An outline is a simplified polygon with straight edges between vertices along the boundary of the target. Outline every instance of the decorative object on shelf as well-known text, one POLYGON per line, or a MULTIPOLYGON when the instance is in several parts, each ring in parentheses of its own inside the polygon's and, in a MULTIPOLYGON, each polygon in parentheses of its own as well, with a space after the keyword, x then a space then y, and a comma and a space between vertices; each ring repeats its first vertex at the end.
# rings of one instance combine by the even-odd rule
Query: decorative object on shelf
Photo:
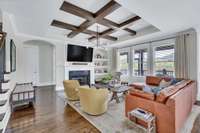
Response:
POLYGON ((103 57, 99 54, 97 54, 96 57, 97 59, 101 59, 103 57))

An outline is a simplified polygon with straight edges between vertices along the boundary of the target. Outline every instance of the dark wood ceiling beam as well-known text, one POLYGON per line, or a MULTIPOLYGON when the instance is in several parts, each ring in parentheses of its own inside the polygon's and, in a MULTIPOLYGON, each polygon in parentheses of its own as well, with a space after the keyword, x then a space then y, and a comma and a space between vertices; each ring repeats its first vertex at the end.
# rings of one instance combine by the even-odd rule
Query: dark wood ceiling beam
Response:
POLYGON ((132 34, 132 35, 136 35, 136 31, 132 30, 128 28, 124 28, 126 29, 122 29, 124 30, 132 34))
POLYGON ((121 6, 116 2, 113 0, 111 1, 98 11, 97 12, 96 14, 95 12, 95 18, 92 20, 88 20, 81 24, 79 28, 76 30, 75 30, 68 34, 68 37, 71 38, 75 36, 81 32, 82 32, 92 25, 100 20, 101 20, 106 16, 111 13, 115 10, 121 6))
POLYGON ((117 38, 116 37, 108 36, 108 35, 113 33, 119 30, 124 30, 132 34, 132 35, 136 35, 136 33, 135 31, 128 28, 127 27, 137 20, 142 19, 138 16, 136 16, 125 21, 119 24, 104 18, 106 16, 114 11, 120 7, 120 5, 116 2, 113 0, 111 0, 111 1, 98 11, 95 14, 88 11, 72 4, 65 1, 63 3, 60 9, 64 11, 83 18, 87 20, 86 21, 82 23, 79 27, 72 25, 56 21, 55 19, 52 23, 53 27, 54 26, 71 30, 73 31, 68 34, 69 39, 70 38, 71 38, 82 32, 83 33, 88 34, 94 36, 88 39, 91 40, 97 39, 96 38, 96 32, 94 32, 86 29, 95 23, 98 23, 105 26, 109 27, 110 29, 107 30, 101 33, 100 32, 100 37, 103 38, 105 38, 111 40, 117 40, 117 38))
MULTIPOLYGON (((102 32, 99 34, 99 38, 103 38, 107 39, 107 37, 110 33, 111 34, 115 32, 115 29, 110 29, 106 30, 102 32)), ((96 40, 96 36, 93 36, 88 39, 90 41, 96 40)), ((115 41, 118 39, 116 38, 117 39, 112 39, 115 41)), ((115 38, 115 37, 114 36, 114 38, 115 38)))
POLYGON ((51 24, 51 26, 59 27, 59 28, 71 30, 76 30, 79 28, 75 26, 67 23, 62 22, 57 20, 53 20, 51 24))
MULTIPOLYGON (((63 22, 57 20, 53 20, 51 24, 51 26, 53 26, 64 29, 70 30, 74 30, 78 29, 78 27, 74 25, 73 25, 63 22)), ((85 30, 85 31, 82 32, 84 33, 92 36, 96 36, 97 34, 97 32, 89 30, 85 30)), ((118 39, 116 37, 108 36, 110 35, 106 35, 101 37, 112 41, 116 41, 118 39)))
POLYGON ((90 12, 86 10, 72 4, 68 2, 64 1, 61 7, 60 6, 60 10, 62 10, 69 13, 73 14, 73 15, 81 17, 88 20, 93 20, 94 19, 94 15, 90 12))
POLYGON ((98 11, 95 13, 95 18, 96 20, 100 20, 104 18, 106 16, 114 11, 120 7, 120 5, 116 2, 113 0, 111 0, 111 1, 98 11))
POLYGON ((106 30, 100 33, 100 37, 108 35, 114 33, 116 31, 113 29, 110 29, 106 30))
POLYGON ((117 41, 118 39, 119 38, 115 37, 112 36, 107 35, 105 36, 100 37, 102 38, 113 41, 117 41))
POLYGON ((107 19, 103 19, 97 22, 98 23, 102 25, 106 26, 113 29, 118 28, 120 28, 120 25, 114 22, 107 19))
POLYGON ((128 26, 134 22, 142 18, 138 16, 136 16, 134 17, 129 19, 119 24, 120 28, 124 28, 128 26))
POLYGON ((67 35, 67 37, 72 38, 78 34, 82 32, 95 23, 95 22, 87 20, 81 24, 78 28, 79 29, 74 30, 67 35))

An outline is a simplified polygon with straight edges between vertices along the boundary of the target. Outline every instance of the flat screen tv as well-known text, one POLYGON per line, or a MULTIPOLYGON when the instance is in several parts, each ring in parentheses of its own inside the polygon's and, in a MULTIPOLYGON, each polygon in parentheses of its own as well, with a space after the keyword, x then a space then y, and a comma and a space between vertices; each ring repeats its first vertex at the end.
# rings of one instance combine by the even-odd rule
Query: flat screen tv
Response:
POLYGON ((11 38, 10 43, 10 70, 11 72, 15 72, 16 70, 16 47, 13 40, 11 38))
POLYGON ((69 44, 67 47, 67 61, 70 62, 92 62, 93 56, 93 48, 89 47, 80 46, 74 45, 69 44))

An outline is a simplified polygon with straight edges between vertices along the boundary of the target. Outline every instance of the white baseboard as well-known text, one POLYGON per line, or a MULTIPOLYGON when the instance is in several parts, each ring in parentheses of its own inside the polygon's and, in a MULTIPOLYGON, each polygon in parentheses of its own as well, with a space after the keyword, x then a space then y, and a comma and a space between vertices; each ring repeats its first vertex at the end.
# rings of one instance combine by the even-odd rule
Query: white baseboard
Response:
POLYGON ((64 88, 63 86, 56 86, 56 91, 60 91, 65 89, 64 88))
POLYGON ((56 85, 56 83, 52 82, 54 83, 45 82, 47 83, 39 83, 35 86, 41 87, 46 86, 56 85))

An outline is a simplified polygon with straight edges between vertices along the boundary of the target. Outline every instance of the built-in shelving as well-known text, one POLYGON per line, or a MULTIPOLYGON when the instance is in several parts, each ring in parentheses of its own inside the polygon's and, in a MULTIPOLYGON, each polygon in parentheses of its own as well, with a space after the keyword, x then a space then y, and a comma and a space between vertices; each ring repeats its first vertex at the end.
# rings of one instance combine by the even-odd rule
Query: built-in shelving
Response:
POLYGON ((95 48, 93 63, 94 61, 94 68, 95 76, 95 80, 99 79, 103 77, 108 74, 108 70, 109 62, 108 53, 105 49, 97 48, 96 50, 95 48))

